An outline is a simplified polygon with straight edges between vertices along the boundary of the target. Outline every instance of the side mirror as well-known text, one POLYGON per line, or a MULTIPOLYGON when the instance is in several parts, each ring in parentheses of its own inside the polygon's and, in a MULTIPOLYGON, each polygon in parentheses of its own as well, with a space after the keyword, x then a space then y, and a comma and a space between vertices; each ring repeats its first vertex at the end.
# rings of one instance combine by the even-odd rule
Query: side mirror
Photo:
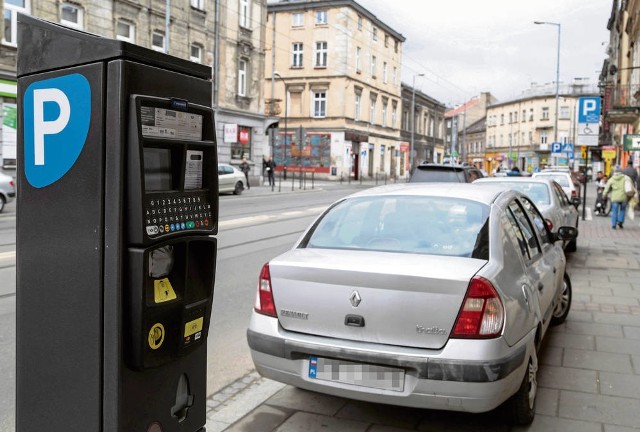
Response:
POLYGON ((581 198, 577 197, 573 197, 571 200, 571 201, 574 206, 574 207, 578 208, 581 203, 581 198))
POLYGON ((578 234, 578 229, 574 227, 568 226, 562 226, 558 228, 558 229, 554 236, 555 236, 555 241, 569 241, 577 238, 578 234))

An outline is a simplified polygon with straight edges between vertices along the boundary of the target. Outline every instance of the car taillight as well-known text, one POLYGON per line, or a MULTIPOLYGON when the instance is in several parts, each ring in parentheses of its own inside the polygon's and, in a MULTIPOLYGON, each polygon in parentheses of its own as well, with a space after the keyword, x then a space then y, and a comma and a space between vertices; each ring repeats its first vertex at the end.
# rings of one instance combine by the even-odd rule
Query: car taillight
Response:
POLYGON ((493 285, 487 280, 481 277, 476 276, 471 280, 464 299, 462 307, 458 315, 451 337, 456 338, 490 338, 499 336, 502 330, 504 319, 504 308, 500 299, 493 285))
POLYGON ((260 275, 257 290, 256 300, 254 308, 256 312, 273 317, 277 317, 271 286, 270 272, 268 263, 263 266, 260 275))
POLYGON ((571 193, 571 197, 573 198, 577 197, 577 193, 576 190, 572 190, 571 193))
POLYGON ((545 221, 550 231, 551 230, 552 232, 553 228, 553 224, 551 220, 549 219, 545 219, 545 221))

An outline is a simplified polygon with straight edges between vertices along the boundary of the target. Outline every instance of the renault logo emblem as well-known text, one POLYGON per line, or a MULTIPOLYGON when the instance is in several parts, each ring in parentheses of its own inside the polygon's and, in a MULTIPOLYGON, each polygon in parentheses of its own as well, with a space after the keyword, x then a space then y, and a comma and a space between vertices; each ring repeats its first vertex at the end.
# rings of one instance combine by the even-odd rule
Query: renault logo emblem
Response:
POLYGON ((354 291, 349 298, 351 303, 353 307, 358 307, 362 299, 357 291, 354 291))

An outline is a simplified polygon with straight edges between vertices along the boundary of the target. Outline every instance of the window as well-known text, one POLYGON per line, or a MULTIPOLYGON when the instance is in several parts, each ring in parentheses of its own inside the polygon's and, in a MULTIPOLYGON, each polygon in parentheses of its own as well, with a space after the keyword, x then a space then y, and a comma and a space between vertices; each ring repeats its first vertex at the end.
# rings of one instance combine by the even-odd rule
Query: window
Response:
POLYGON ((363 20, 362 16, 358 15, 357 24, 358 31, 362 31, 363 25, 363 20))
POLYGON ((239 0, 239 26, 246 28, 251 28, 251 20, 250 13, 249 0, 239 0))
POLYGON ((328 22, 327 15, 327 11, 317 11, 316 14, 316 25, 326 25, 328 22))
POLYGON ((165 37, 163 32, 157 31, 153 31, 152 36, 152 49, 158 51, 164 52, 165 50, 165 37))
POLYGON ((382 106, 382 126, 385 127, 387 126, 387 105, 386 101, 383 101, 382 106))
POLYGON ((372 26, 372 39, 373 41, 377 41, 378 39, 378 30, 377 28, 372 26))
POLYGON ((354 117, 357 122, 361 119, 361 94, 356 94, 355 97, 355 108, 354 117))
POLYGON ((524 122, 526 121, 526 110, 522 110, 522 114, 521 121, 524 122))
POLYGON ((191 7, 199 10, 204 11, 205 9, 204 0, 190 0, 191 7))
POLYGON ((83 30, 83 12, 84 12, 82 8, 68 3, 62 3, 61 8, 61 24, 78 29, 83 30))
POLYGON ((385 83, 386 85, 388 77, 387 76, 387 62, 384 62, 383 65, 383 83, 385 83))
POLYGON ((516 111, 514 111, 514 122, 518 122, 518 112, 516 111))
POLYGON ((135 43, 135 26, 127 22, 120 20, 118 20, 116 27, 116 39, 128 42, 135 43))
POLYGON ((504 125, 504 114, 501 114, 500 117, 500 124, 503 125, 504 125))
POLYGON ((240 60, 238 68, 238 96, 246 96, 247 71, 247 62, 244 60, 240 60))
POLYGON ((560 106, 559 117, 561 119, 570 119, 570 110, 568 106, 562 106, 561 108, 560 106))
POLYGON ((302 13, 293 13, 292 16, 292 27, 300 27, 304 26, 304 14, 302 13))
POLYGON ((320 92, 313 92, 313 117, 326 117, 326 106, 327 100, 325 90, 320 92))
POLYGON ((525 211, 533 225, 534 229, 538 234, 538 235, 543 247, 546 244, 552 244, 552 239, 547 225, 544 219, 529 200, 525 198, 521 199, 521 203, 525 211))
POLYGON ((190 50, 190 59, 192 62, 201 63, 202 61, 202 48, 200 45, 196 44, 192 44, 190 50))
POLYGON ((394 104, 392 109, 391 122, 391 127, 394 128, 396 127, 397 113, 397 107, 395 103, 394 104))
POLYGON ((541 116, 542 120, 548 120, 549 118, 549 108, 547 107, 543 107, 542 109, 541 116))
POLYGON ((509 124, 513 123, 513 115, 510 111, 509 116, 509 124))
POLYGON ((397 68, 395 67, 393 67, 393 72, 392 76, 393 84, 396 85, 397 83, 397 68))
POLYGON ((293 68, 299 68, 303 67, 303 43, 293 43, 292 46, 292 64, 291 64, 293 68))
POLYGON ((524 257, 531 259, 536 258, 541 253, 535 231, 528 220, 522 207, 517 202, 513 202, 509 205, 509 209, 506 213, 512 224, 517 225, 516 234, 521 251, 524 257))
POLYGON ((543 144, 547 144, 548 142, 548 134, 547 130, 543 129, 540 133, 540 143, 543 144))
POLYGON ((385 34, 384 37, 384 46, 387 47, 388 47, 389 41, 389 36, 385 34))
POLYGON ((370 123, 373 124, 375 123, 376 117, 376 99, 372 97, 371 99, 370 110, 370 123))
POLYGON ((327 67, 327 42, 316 42, 315 63, 315 67, 327 67))
POLYGON ((17 14, 20 13, 30 14, 30 7, 29 0, 4 0, 4 28, 3 43, 13 46, 17 46, 17 14))
POLYGON ((360 47, 356 47, 356 53, 355 57, 356 65, 356 72, 359 73, 361 72, 361 49, 360 47))
POLYGON ((371 76, 375 78, 376 74, 376 64, 377 60, 376 56, 371 56, 371 66, 370 64, 371 72, 371 76))
POLYGON ((529 121, 533 121, 534 115, 534 111, 532 107, 529 111, 529 121))

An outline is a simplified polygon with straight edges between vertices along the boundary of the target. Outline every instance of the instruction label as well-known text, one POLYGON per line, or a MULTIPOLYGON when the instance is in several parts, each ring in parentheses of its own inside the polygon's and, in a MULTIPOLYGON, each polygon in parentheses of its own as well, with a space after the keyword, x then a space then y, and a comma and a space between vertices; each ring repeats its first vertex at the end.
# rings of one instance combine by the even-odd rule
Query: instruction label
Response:
POLYGON ((203 115, 160 108, 141 106, 141 119, 142 135, 146 137, 152 137, 193 141, 198 141, 202 140, 203 115))
POLYGON ((204 152, 195 150, 187 150, 186 153, 185 180, 184 188, 188 190, 193 189, 202 189, 202 181, 203 159, 204 152))
POLYGON ((148 341, 150 348, 154 350, 160 348, 164 340, 165 334, 164 326, 160 323, 155 323, 152 327, 149 332, 148 341))
POLYGON ((162 278, 164 279, 154 280, 154 299, 155 303, 161 303, 176 299, 177 297, 173 288, 168 278, 162 278))

